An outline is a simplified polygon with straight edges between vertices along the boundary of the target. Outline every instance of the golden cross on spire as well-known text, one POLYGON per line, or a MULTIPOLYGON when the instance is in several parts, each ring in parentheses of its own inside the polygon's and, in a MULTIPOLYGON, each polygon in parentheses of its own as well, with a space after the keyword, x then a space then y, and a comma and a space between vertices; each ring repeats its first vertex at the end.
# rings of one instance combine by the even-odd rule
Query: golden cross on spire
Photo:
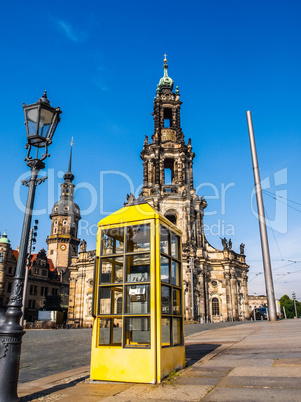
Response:
POLYGON ((167 54, 165 52, 164 57, 164 62, 167 62, 167 54))

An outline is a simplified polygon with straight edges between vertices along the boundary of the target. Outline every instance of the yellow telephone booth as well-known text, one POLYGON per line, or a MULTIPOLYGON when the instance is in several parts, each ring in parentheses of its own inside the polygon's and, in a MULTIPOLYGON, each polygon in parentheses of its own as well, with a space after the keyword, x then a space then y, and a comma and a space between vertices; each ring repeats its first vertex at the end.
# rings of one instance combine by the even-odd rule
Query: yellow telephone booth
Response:
POLYGON ((184 368, 185 361, 183 307, 183 286, 181 258, 181 233, 178 228, 157 212, 147 203, 125 207, 100 221, 98 227, 93 299, 93 314, 94 320, 92 336, 91 380, 131 382, 158 383, 173 370, 184 368))

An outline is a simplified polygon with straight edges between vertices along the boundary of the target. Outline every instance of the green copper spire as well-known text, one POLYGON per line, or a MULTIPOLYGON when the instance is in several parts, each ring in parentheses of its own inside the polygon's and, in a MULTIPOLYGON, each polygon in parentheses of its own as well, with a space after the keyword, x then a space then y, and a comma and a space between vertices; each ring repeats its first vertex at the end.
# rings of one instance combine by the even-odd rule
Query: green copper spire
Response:
POLYGON ((167 56, 165 53, 164 58, 164 63, 163 67, 164 71, 164 75, 160 80, 158 85, 158 89, 161 90, 161 88, 166 87, 171 89, 172 91, 173 89, 174 82, 168 75, 168 67, 167 60, 167 56))
POLYGON ((10 241, 7 236, 7 231, 5 228, 5 230, 2 237, 1 236, 0 243, 2 243, 9 244, 10 242, 10 241))

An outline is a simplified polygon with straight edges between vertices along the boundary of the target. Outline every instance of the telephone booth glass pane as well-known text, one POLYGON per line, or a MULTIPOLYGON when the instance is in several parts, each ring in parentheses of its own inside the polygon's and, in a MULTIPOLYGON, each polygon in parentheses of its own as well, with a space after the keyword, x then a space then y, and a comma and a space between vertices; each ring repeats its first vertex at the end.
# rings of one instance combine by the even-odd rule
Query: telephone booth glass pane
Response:
POLYGON ((127 227, 127 252, 134 252, 149 251, 150 249, 150 225, 138 225, 134 226, 131 226, 127 227))
POLYGON ((109 255, 123 253, 124 247, 124 228, 115 228, 111 229, 107 229, 102 231, 102 249, 101 251, 102 255, 109 255))
POLYGON ((181 318, 173 318, 173 345, 178 345, 182 343, 181 336, 181 318))
POLYGON ((162 256, 161 257, 161 281, 167 283, 171 282, 170 281, 169 266, 169 258, 162 256))
POLYGON ((161 252, 166 254, 170 254, 169 251, 169 230, 163 226, 161 226, 160 229, 160 250, 161 252))
POLYGON ((162 346, 170 346, 171 344, 171 319, 169 318, 162 318, 161 321, 161 340, 162 346))
POLYGON ((172 261, 172 283, 173 285, 180 286, 180 264, 178 262, 172 261))
POLYGON ((150 255, 148 254, 139 254, 135 255, 131 255, 127 257, 127 282, 149 282, 150 280, 150 255))
POLYGON ((172 241, 171 245, 172 253, 172 257, 179 259, 180 247, 180 239, 178 235, 172 234, 172 241))
POLYGON ((111 323, 111 319, 100 319, 99 322, 99 345, 110 345, 110 341, 111 323))
POLYGON ((126 286, 126 314, 150 314, 150 285, 138 285, 132 285, 126 286))
POLYGON ((125 320, 125 346, 131 346, 146 347, 150 346, 150 317, 126 317, 125 320))
POLYGON ((181 313, 181 294, 180 290, 176 289, 173 289, 173 314, 176 315, 180 315, 181 313))
POLYGON ((116 346, 121 346, 122 336, 122 319, 120 318, 107 318, 103 319, 100 319, 99 324, 99 346, 111 345, 116 346))
POLYGON ((161 289, 161 308, 162 314, 171 314, 171 310, 170 303, 171 305, 170 287, 166 286, 162 286, 161 289))
POLYGON ((122 298, 122 288, 113 286, 111 287, 101 287, 99 291, 100 296, 99 301, 99 309, 98 314, 104 314, 109 315, 114 314, 118 314, 118 305, 120 305, 120 298, 122 298))
POLYGON ((101 269, 100 282, 101 284, 110 283, 118 283, 123 282, 123 258, 121 257, 112 257, 110 258, 103 258, 101 261, 101 269))
POLYGON ((114 318, 113 321, 113 328, 112 335, 113 339, 112 340, 112 344, 116 346, 121 346, 122 340, 122 318, 114 318))

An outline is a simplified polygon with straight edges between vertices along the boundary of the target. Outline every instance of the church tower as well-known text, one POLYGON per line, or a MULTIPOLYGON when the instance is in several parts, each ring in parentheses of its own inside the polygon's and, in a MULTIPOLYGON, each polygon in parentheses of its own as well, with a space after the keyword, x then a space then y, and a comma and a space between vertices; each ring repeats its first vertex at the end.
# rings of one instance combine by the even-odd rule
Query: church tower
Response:
POLYGON ((192 151, 191 138, 186 145, 180 123, 180 111, 181 105, 179 89, 173 92, 174 81, 168 76, 168 68, 167 59, 164 58, 164 76, 160 79, 157 89, 157 95, 154 100, 153 116, 154 120, 154 132, 151 143, 148 142, 148 137, 146 136, 141 156, 143 163, 143 185, 142 194, 144 198, 182 230, 184 248, 192 251, 197 247, 204 246, 204 237, 201 230, 202 224, 203 212, 207 205, 206 201, 197 196, 193 187, 193 160, 195 155, 192 151))
POLYGON ((248 266, 245 262, 245 257, 243 250, 239 255, 233 251, 231 239, 227 242, 224 237, 223 250, 218 250, 209 244, 204 234, 203 212, 207 206, 206 200, 195 193, 193 177, 193 160, 195 155, 192 150, 191 139, 185 142, 180 121, 180 113, 181 105, 179 87, 173 92, 174 82, 168 75, 168 63, 165 55, 163 68, 165 73, 158 83, 153 109, 154 131, 150 143, 146 135, 141 156, 143 163, 143 186, 141 194, 146 201, 182 230, 182 254, 185 297, 184 301, 185 309, 185 319, 191 319, 217 321, 235 319, 244 319, 248 316, 247 277, 248 266))
POLYGON ((73 184, 74 176, 71 171, 72 151, 73 141, 71 147, 68 170, 64 175, 64 183, 61 184, 61 193, 60 200, 54 204, 50 217, 52 222, 51 229, 51 235, 47 237, 48 250, 47 257, 51 259, 55 268, 64 273, 71 262, 71 258, 77 256, 78 252, 78 246, 81 241, 77 238, 78 224, 79 220, 81 219, 79 206, 74 201, 74 193, 75 185, 73 184))

